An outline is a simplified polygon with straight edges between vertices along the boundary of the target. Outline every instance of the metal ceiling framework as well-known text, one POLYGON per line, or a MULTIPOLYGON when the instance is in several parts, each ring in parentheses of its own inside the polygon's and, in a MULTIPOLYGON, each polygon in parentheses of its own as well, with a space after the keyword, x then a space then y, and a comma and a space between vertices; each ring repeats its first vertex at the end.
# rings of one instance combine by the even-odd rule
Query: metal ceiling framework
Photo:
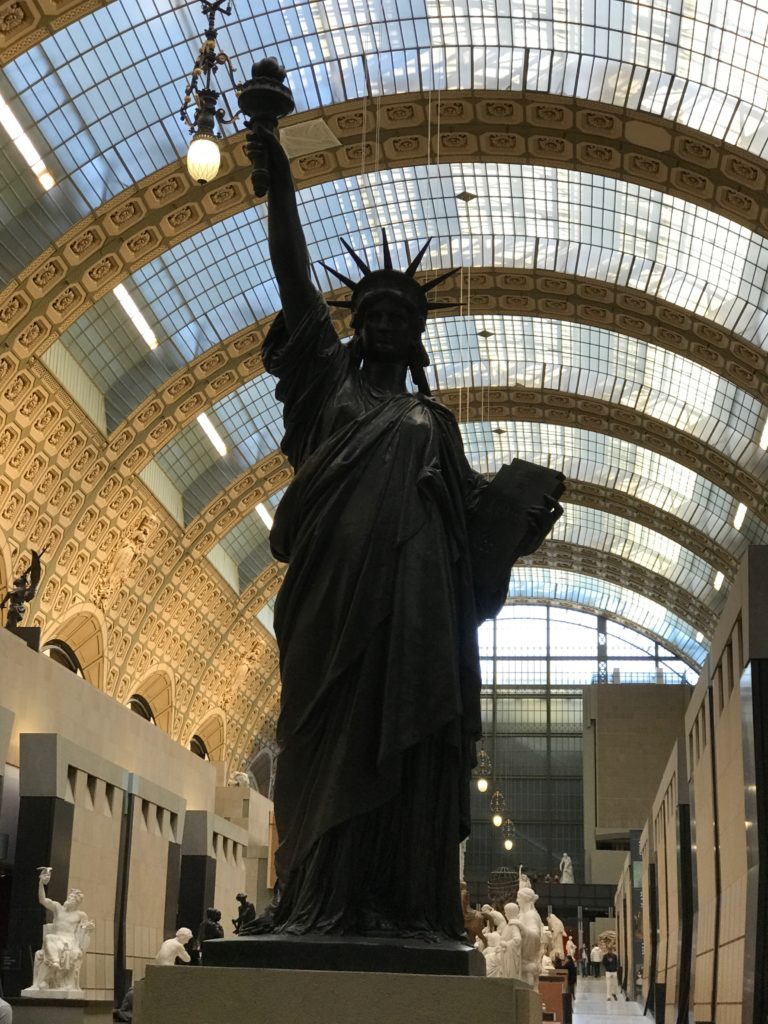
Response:
MULTIPOLYGON (((492 15, 475 13, 458 0, 288 3, 243 0, 223 33, 243 68, 250 48, 276 51, 289 73, 299 112, 286 122, 286 139, 305 148, 292 161, 312 254, 351 272, 336 237, 344 232, 374 260, 378 226, 386 223, 403 258, 411 241, 435 235, 427 274, 458 264, 462 274, 440 290, 460 308, 429 323, 436 395, 458 414, 471 462, 486 473, 514 453, 569 467, 569 516, 542 550, 513 573, 510 601, 540 600, 607 611, 697 665, 706 651, 693 632, 710 635, 723 598, 710 587, 715 571, 729 579, 746 544, 768 540, 768 455, 758 446, 768 401, 768 200, 768 54, 765 16, 745 3, 710 3, 708 16, 676 14, 661 4, 522 4, 522 18, 501 2, 492 15), (320 118, 339 145, 307 150, 308 129, 320 118), (741 532, 731 525, 736 502, 747 504, 750 516, 741 532)), ((275 667, 254 676, 254 650, 265 651, 263 631, 244 625, 278 589, 282 570, 271 561, 253 505, 279 496, 291 473, 276 445, 280 425, 258 353, 277 304, 265 251, 264 210, 247 192, 248 167, 238 135, 225 140, 219 179, 202 189, 187 179, 179 156, 186 141, 171 125, 183 74, 196 45, 195 4, 26 2, 0 5, 0 94, 28 130, 58 184, 46 195, 7 145, 0 161, 0 297, 0 377, 10 409, 23 394, 54 396, 75 418, 107 492, 176 493, 183 520, 176 528, 162 510, 151 598, 188 579, 225 602, 226 610, 197 659, 188 713, 234 715, 230 755, 243 758, 251 731, 265 728, 276 696, 275 667), (122 281, 159 331, 161 356, 146 352, 119 314, 111 292, 122 281), (204 449, 195 418, 208 411, 233 449, 225 465, 204 449), (223 658, 247 666, 234 694, 214 682, 223 658), (205 554, 236 590, 231 593, 199 558, 205 554)), ((152 602, 123 596, 119 612, 138 636, 158 633, 152 602)), ((32 487, 32 449, 6 416, 7 446, 32 487)), ((84 503, 58 538, 64 570, 78 561, 69 551, 88 514, 84 503)), ((47 604, 62 613, 78 589, 58 581, 47 604)), ((22 546, 24 512, 13 505, 14 551, 22 546)))

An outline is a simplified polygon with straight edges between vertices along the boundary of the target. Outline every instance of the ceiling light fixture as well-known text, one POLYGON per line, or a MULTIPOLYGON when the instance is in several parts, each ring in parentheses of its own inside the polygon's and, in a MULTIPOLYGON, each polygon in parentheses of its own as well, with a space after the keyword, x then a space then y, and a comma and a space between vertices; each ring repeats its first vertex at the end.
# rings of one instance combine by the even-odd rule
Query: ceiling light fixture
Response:
POLYGON ((497 789, 492 795, 490 801, 490 808, 492 813, 491 822, 496 827, 501 827, 504 819, 505 807, 503 794, 497 789))
POLYGON ((158 340, 147 321, 130 295, 124 285, 120 284, 113 289, 113 293, 118 300, 128 316, 143 338, 149 348, 155 350, 158 346, 158 340))
POLYGON ((55 180, 46 167, 40 155, 6 102, 0 96, 0 122, 43 188, 48 192, 55 184, 55 180))
POLYGON ((724 581, 724 574, 718 570, 713 585, 715 590, 718 591, 720 590, 724 581))
POLYGON ((701 643, 703 643, 702 642, 704 638, 703 633, 699 631, 695 635, 696 642, 701 643))
POLYGON ((209 19, 204 41, 200 47, 184 96, 180 112, 180 119, 186 123, 193 138, 187 153, 187 166, 190 176, 199 184, 204 184, 213 180, 219 171, 221 158, 218 140, 222 134, 216 130, 226 123, 234 123, 239 115, 232 112, 225 94, 224 99, 226 110, 217 106, 220 94, 214 87, 214 77, 220 66, 226 66, 233 87, 238 91, 230 58, 224 53, 217 50, 215 20, 217 14, 230 15, 232 10, 231 2, 225 5, 225 0, 202 3, 202 12, 209 19), (194 117, 190 117, 188 109, 194 100, 194 117))
POLYGON ((205 413, 200 413, 197 418, 198 422, 206 434, 220 456, 224 457, 227 453, 227 446, 212 423, 209 418, 205 413))
POLYGON ((480 793, 485 793, 489 785, 489 781, 492 771, 492 764, 489 756, 485 749, 481 740, 481 746, 477 756, 477 764, 474 770, 473 774, 475 778, 477 788, 480 793))
POLYGON ((747 505, 740 503, 735 514, 733 524, 736 529, 739 530, 744 522, 747 510, 747 505))
POLYGON ((273 518, 267 508, 263 503, 260 503, 255 506, 255 510, 258 515, 269 531, 271 530, 273 525, 273 518))

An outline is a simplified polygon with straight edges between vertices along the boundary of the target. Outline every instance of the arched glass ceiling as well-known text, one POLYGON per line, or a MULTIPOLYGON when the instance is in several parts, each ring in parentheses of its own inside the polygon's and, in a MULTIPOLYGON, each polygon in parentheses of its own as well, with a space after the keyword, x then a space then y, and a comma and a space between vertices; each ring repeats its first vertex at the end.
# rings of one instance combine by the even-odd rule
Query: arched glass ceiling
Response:
POLYGON ((668 579, 714 610, 719 610, 724 596, 713 590, 712 584, 715 576, 715 569, 702 559, 665 536, 629 520, 601 510, 575 505, 568 505, 565 513, 557 523, 552 533, 552 539, 598 550, 624 558, 668 579))
MULTIPOLYGON (((582 0, 467 5, 463 0, 378 0, 363 4, 348 0, 287 3, 274 0, 237 0, 236 13, 224 21, 220 41, 246 77, 252 57, 273 53, 285 64, 299 111, 363 96, 460 88, 541 91, 586 98, 659 114, 761 154, 768 148, 768 67, 766 14, 748 3, 724 0, 669 9, 671 4, 582 0)), ((31 216, 24 233, 43 249, 46 220, 59 235, 79 217, 153 170, 166 166, 186 149, 185 131, 174 115, 205 24, 193 4, 169 8, 158 0, 116 0, 49 37, 5 67, 0 79, 0 92, 24 121, 36 122, 40 153, 60 184, 54 197, 42 197, 22 165, 12 169, 0 191, 9 191, 20 209, 38 206, 45 216, 31 216)))
MULTIPOLYGON (((491 265, 561 271, 637 288, 698 313, 768 348, 764 267, 768 266, 768 241, 720 216, 653 190, 598 176, 552 168, 487 164, 405 168, 325 183, 299 193, 301 215, 320 288, 329 289, 337 284, 317 262, 329 260, 354 280, 359 274, 337 239, 345 235, 372 266, 379 266, 378 223, 389 225, 400 266, 408 263, 407 239, 414 246, 434 236, 424 267, 491 265), (456 199, 469 180, 479 198, 468 205, 456 199)), ((126 283, 161 339, 159 348, 151 354, 130 325, 115 329, 115 299, 109 293, 66 332, 61 340, 106 397, 110 429, 177 368, 229 335, 277 309, 278 299, 267 255, 263 206, 237 214, 175 246, 138 271, 126 283)), ((471 309, 471 274, 465 290, 471 309)))
POLYGON ((553 599, 571 602, 619 616, 659 636, 665 642, 678 649, 696 665, 701 666, 708 650, 695 640, 695 629, 662 606, 635 592, 583 574, 520 565, 512 569, 509 593, 509 599, 539 600, 543 603, 553 599))
POLYGON ((679 517, 723 547, 736 557, 740 557, 747 543, 755 544, 768 543, 768 526, 752 514, 748 515, 740 532, 732 524, 737 502, 730 494, 681 464, 638 445, 603 434, 572 427, 536 422, 487 421, 459 424, 466 454, 473 467, 483 473, 496 473, 503 463, 508 463, 516 456, 561 470, 567 477, 596 484, 628 494, 679 517))
POLYGON ((458 317, 430 321, 424 340, 432 358, 431 385, 442 388, 519 384, 533 388, 546 388, 585 395, 629 407, 661 420, 712 445, 753 472, 766 466, 767 458, 755 443, 764 422, 763 404, 713 372, 680 355, 612 331, 572 322, 538 318, 493 316, 489 317, 458 317))
MULTIPOLYGON (((269 544, 269 529, 255 510, 249 513, 220 539, 219 545, 238 567, 240 593, 265 569, 274 561, 269 544)), ((286 488, 282 488, 263 503, 265 510, 272 518, 286 488)))

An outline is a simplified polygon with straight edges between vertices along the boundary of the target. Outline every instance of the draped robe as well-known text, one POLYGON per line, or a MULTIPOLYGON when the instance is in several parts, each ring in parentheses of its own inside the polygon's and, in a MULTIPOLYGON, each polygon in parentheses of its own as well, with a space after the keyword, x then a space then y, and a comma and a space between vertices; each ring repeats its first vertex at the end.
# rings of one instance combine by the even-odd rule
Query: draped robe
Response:
POLYGON ((263 345, 264 366, 279 380, 275 395, 284 403, 284 449, 296 473, 278 508, 270 538, 274 557, 289 564, 276 602, 274 625, 280 653, 282 692, 277 737, 280 746, 274 796, 279 845, 276 858, 280 897, 270 914, 269 928, 278 931, 459 937, 464 931, 459 898, 458 847, 469 831, 469 776, 481 730, 477 622, 468 549, 467 518, 485 484, 468 466, 454 415, 426 395, 380 393, 368 384, 355 360, 353 347, 341 345, 320 298, 289 337, 280 314, 263 345))

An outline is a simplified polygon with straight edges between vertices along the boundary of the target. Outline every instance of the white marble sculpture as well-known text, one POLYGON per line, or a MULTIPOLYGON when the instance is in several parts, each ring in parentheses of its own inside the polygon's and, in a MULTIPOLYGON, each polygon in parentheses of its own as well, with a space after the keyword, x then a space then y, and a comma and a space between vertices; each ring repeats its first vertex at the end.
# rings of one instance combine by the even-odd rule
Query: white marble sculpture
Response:
POLYGON ((505 949, 505 945, 502 941, 501 936, 498 932, 490 931, 486 938, 486 944, 484 948, 479 947, 480 939, 476 940, 475 946, 482 952, 486 962, 486 977, 502 977, 503 961, 505 949))
POLYGON ((176 933, 175 937, 165 940, 162 944, 155 958, 155 964, 162 966, 174 966, 177 957, 184 963, 189 963, 191 958, 185 947, 192 937, 192 931, 187 928, 180 928, 176 933))
POLYGON ((575 959, 577 948, 573 938, 569 935, 566 942, 566 955, 571 957, 575 959))
POLYGON ((230 779, 230 785, 234 785, 243 788, 251 788, 251 780, 248 774, 239 770, 233 774, 230 779))
POLYGON ((522 980, 528 983, 534 990, 538 992, 538 981, 541 952, 541 937, 543 929, 543 924, 535 905, 538 898, 536 893, 529 887, 523 887, 518 891, 517 900, 519 907, 519 925, 521 933, 521 974, 522 980))
POLYGON ((528 876, 524 871, 524 867, 522 864, 519 866, 518 885, 519 888, 531 888, 531 882, 528 876))
POLYGON ((522 937, 519 918, 519 907, 515 902, 505 904, 504 911, 506 923, 501 933, 502 942, 504 946, 502 957, 502 977, 522 979, 522 971, 521 955, 522 937))
POLYGON ((561 859, 559 867, 560 880, 561 884, 574 884, 575 882, 572 860, 568 853, 563 853, 561 859))
POLYGON ((540 958, 549 954, 552 948, 552 933, 548 925, 543 925, 540 938, 540 958))
POLYGON ((94 924, 83 911, 78 908, 84 897, 80 890, 72 889, 63 904, 47 897, 45 887, 49 883, 52 872, 50 867, 39 868, 38 899, 42 906, 52 913, 54 919, 43 927, 42 948, 36 952, 33 964, 33 985, 22 991, 21 996, 28 998, 62 998, 83 999, 85 994, 80 986, 80 974, 94 924))
POLYGON ((553 961, 549 955, 545 953, 542 957, 541 962, 540 969, 540 973, 547 973, 554 972, 555 968, 553 961))
POLYGON ((565 927, 561 919, 552 912, 547 917, 547 925, 551 933, 551 938, 549 951, 554 959, 555 954, 562 959, 564 955, 564 943, 565 927))
POLYGON ((489 923, 483 930, 486 935, 491 932, 496 931, 500 933, 506 924, 506 920, 503 914, 493 908, 489 904, 484 904, 481 908, 481 912, 489 923))

